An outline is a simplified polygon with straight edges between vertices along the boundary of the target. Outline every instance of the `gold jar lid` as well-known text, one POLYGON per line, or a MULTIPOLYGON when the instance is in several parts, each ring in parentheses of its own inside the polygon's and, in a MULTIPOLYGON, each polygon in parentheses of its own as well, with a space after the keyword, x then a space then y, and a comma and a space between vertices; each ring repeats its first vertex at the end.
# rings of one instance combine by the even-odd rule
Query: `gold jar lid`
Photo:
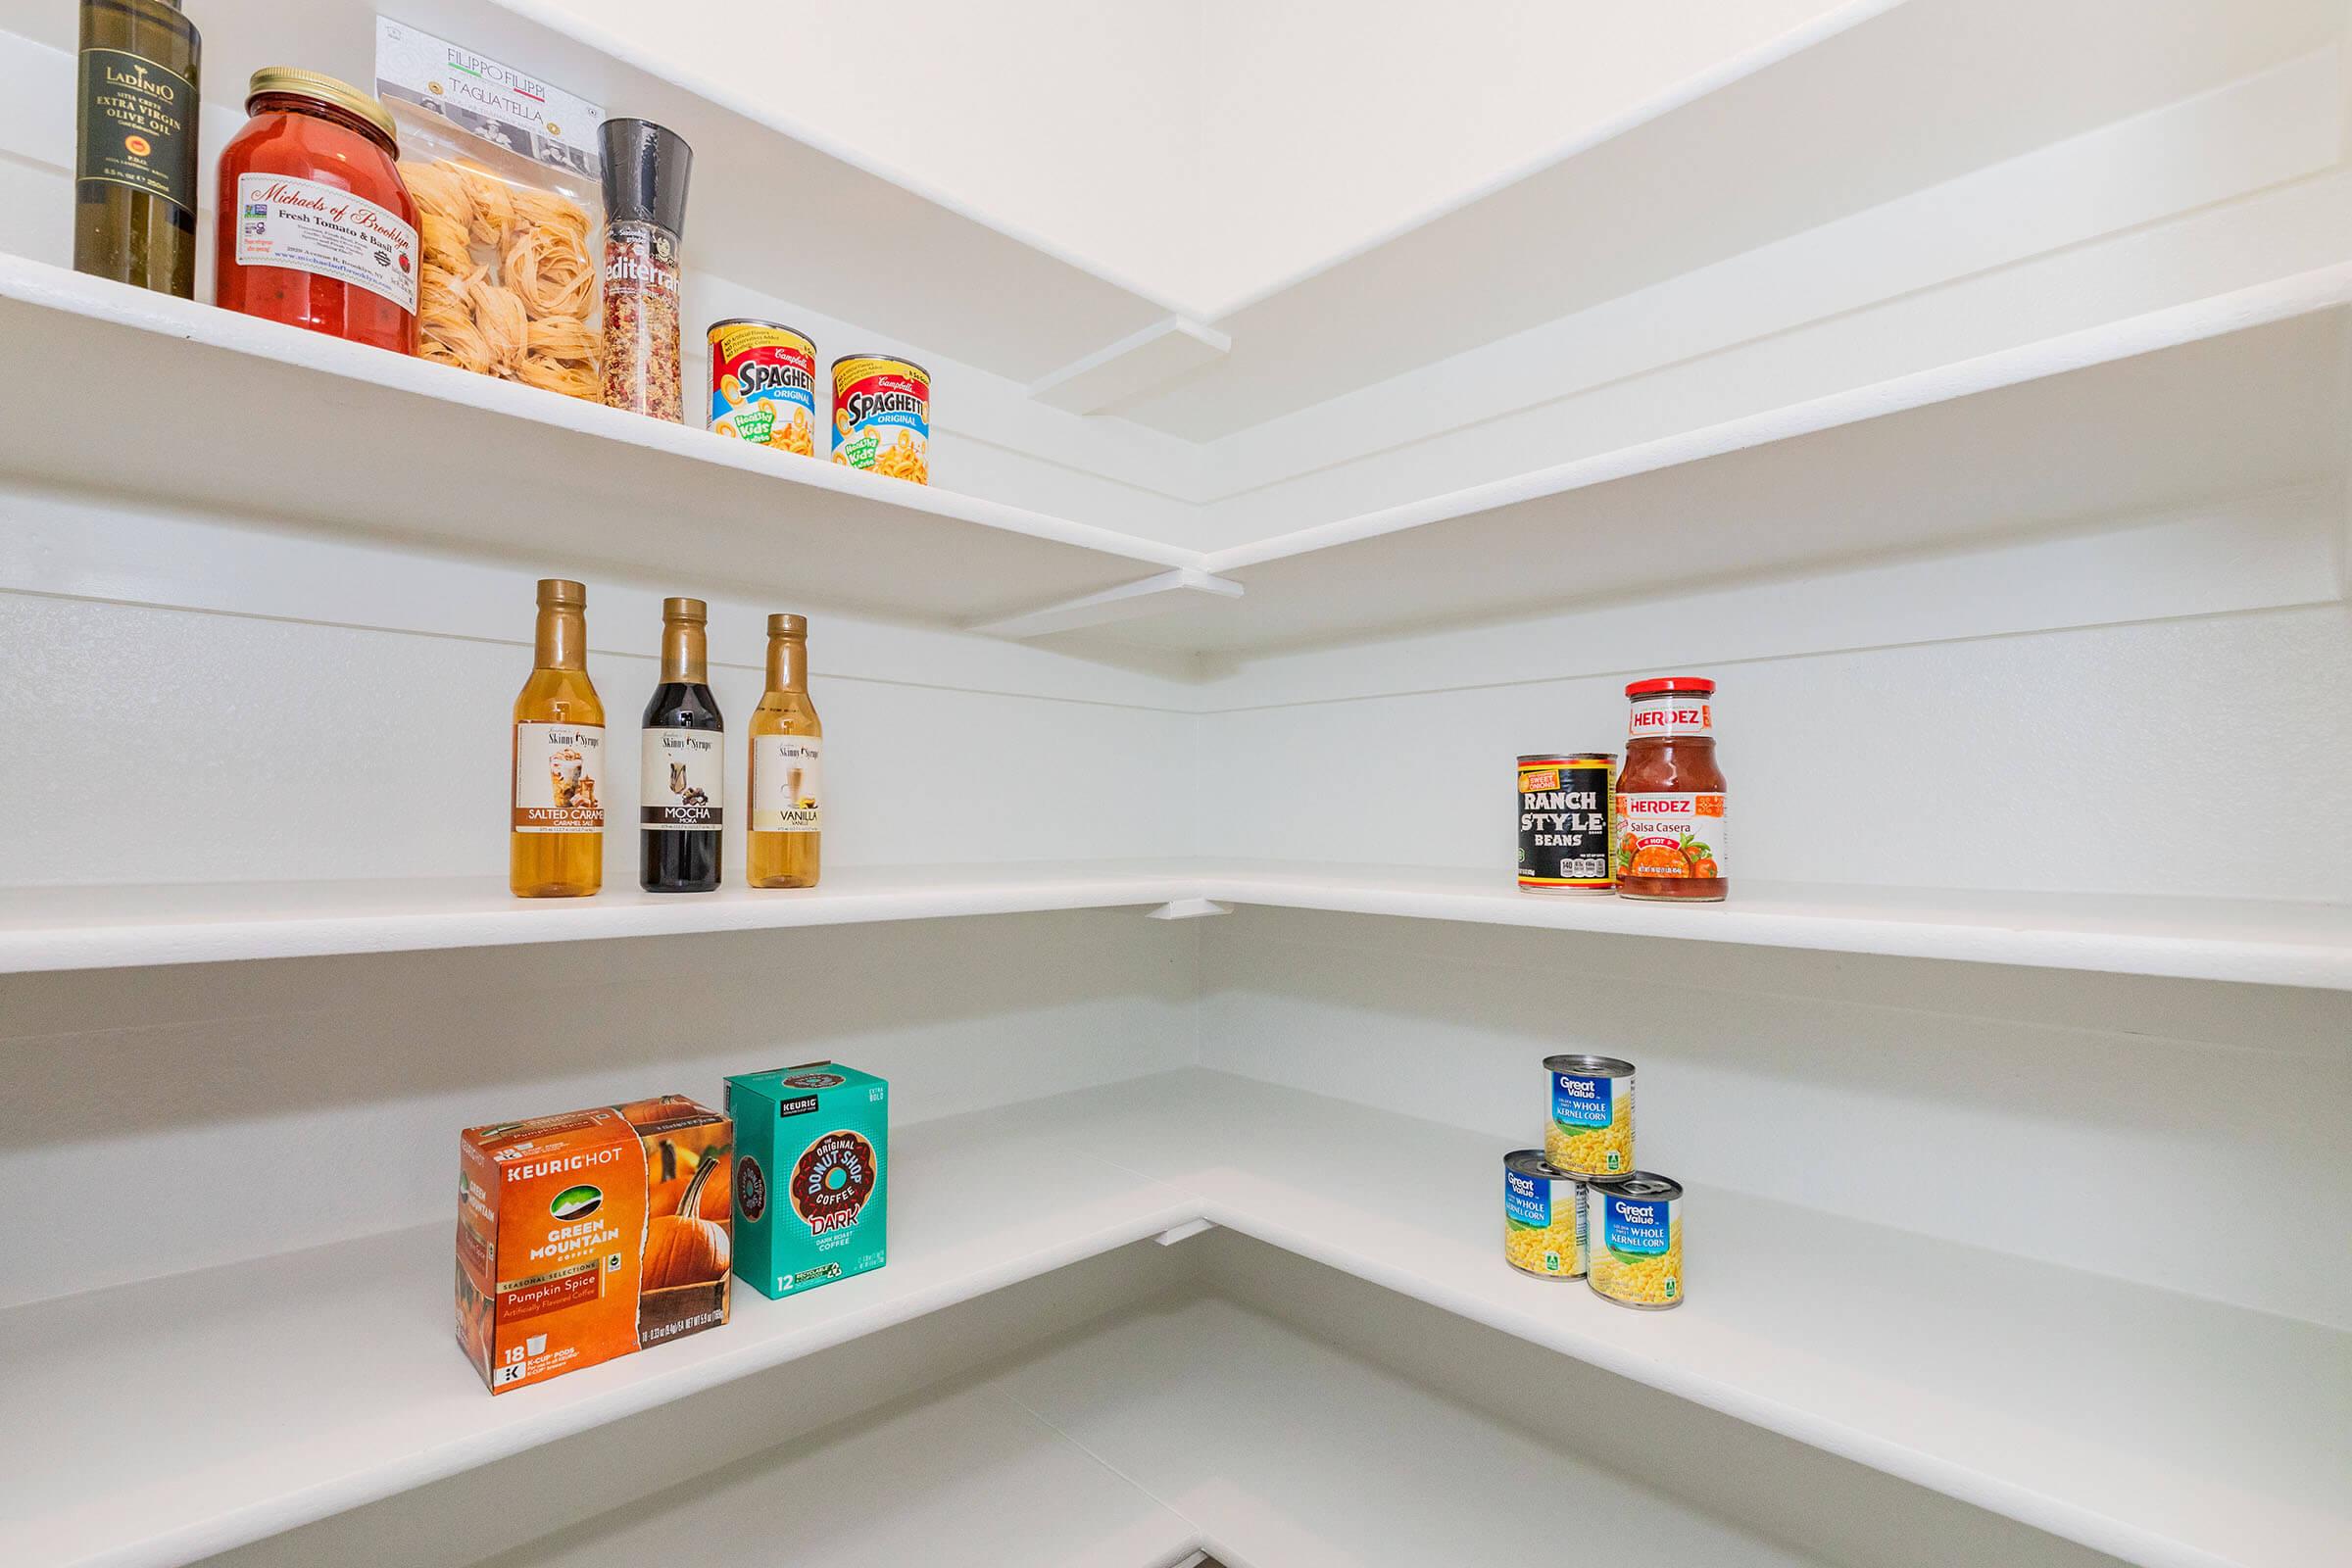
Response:
POLYGON ((397 146, 396 126, 386 108, 375 98, 332 76, 296 68, 275 65, 255 71, 250 81, 247 102, 249 112, 254 98, 267 94, 284 94, 306 97, 341 109, 370 123, 397 146))
POLYGON ((698 599, 679 597, 664 598, 662 606, 663 619, 696 623, 707 623, 707 603, 698 599))
POLYGON ((563 579, 540 579, 537 584, 537 596, 539 605, 545 608, 585 608, 585 586, 577 581, 563 579))
POLYGON ((785 613, 772 613, 767 619, 767 632, 770 637, 805 638, 807 631, 807 618, 801 614, 785 613))

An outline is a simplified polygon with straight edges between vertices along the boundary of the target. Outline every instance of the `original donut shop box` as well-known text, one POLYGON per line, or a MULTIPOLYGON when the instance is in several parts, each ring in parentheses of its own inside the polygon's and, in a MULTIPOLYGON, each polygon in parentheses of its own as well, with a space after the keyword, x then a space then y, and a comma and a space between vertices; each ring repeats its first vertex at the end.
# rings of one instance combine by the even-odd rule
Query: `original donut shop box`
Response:
POLYGON ((889 1087, 881 1078, 834 1062, 820 1061, 725 1079, 725 1102, 738 1134, 735 1219, 735 1273, 770 1298, 793 1295, 883 1266, 886 1260, 886 1193, 889 1087))
POLYGON ((726 1117, 684 1096, 665 1097, 469 1129, 461 1136, 462 1185, 457 1231, 456 1299, 458 1340, 494 1396, 726 1323, 732 1251, 733 1128, 726 1117))

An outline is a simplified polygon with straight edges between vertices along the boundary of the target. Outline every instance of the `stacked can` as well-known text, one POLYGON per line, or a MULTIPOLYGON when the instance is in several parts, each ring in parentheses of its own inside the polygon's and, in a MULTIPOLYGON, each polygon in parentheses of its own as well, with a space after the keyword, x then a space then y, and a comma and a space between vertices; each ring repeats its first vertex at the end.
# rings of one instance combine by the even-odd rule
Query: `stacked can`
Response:
POLYGON ((1505 1256, 1515 1268, 1548 1278, 1585 1277, 1595 1293, 1619 1304, 1651 1310, 1678 1306, 1684 1298, 1681 1185, 1634 1166, 1634 1065, 1618 1058, 1571 1053, 1545 1057, 1550 1114, 1543 1150, 1516 1150, 1505 1156, 1505 1256))

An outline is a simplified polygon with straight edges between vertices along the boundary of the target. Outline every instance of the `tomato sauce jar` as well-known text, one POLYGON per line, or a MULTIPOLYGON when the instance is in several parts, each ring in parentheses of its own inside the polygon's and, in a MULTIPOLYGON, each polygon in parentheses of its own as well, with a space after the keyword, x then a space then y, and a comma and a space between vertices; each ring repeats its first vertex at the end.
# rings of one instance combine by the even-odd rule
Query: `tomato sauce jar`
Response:
POLYGON ((1726 784, 1717 760, 1712 724, 1713 680, 1679 676, 1634 682, 1625 688, 1631 704, 1627 752, 1618 778, 1615 804, 1619 896, 1639 900, 1708 902, 1725 900, 1726 784))
POLYGON ((379 101, 335 78, 283 66, 255 72, 246 101, 251 120, 223 150, 220 167, 216 302, 224 308, 409 355, 415 353, 419 277, 418 212, 397 169, 397 140, 393 122, 379 101))

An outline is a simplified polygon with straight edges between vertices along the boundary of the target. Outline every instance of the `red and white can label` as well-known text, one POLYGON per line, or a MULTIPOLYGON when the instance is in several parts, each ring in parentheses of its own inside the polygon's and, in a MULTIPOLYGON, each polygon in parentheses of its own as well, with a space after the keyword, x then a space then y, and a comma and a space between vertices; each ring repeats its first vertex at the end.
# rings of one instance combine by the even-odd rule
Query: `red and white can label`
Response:
POLYGON ((1621 792, 1617 798, 1617 849, 1619 877, 1685 878, 1710 879, 1725 877, 1726 797, 1722 792, 1621 792))

